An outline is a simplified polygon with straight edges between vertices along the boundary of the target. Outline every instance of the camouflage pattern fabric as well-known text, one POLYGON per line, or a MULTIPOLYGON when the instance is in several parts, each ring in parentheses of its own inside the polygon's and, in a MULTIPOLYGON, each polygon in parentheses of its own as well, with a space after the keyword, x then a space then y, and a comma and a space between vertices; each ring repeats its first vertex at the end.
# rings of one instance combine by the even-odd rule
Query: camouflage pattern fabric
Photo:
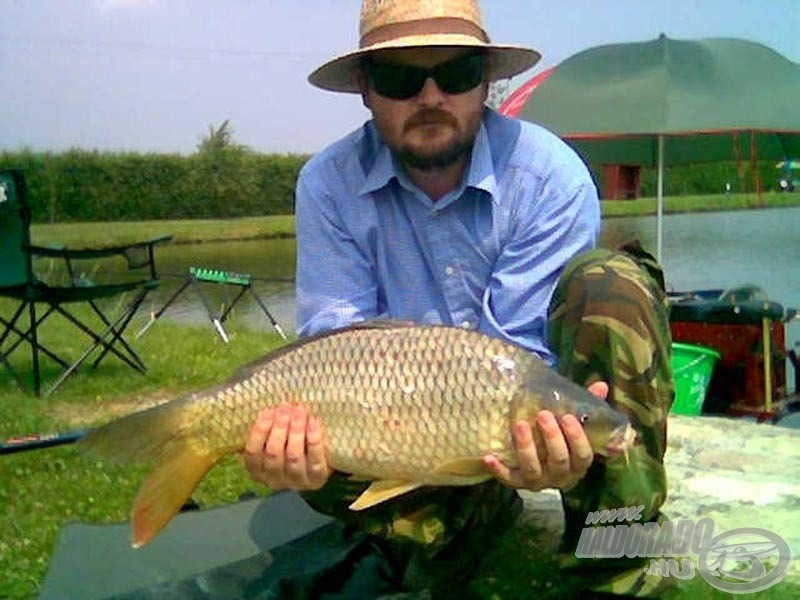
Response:
MULTIPOLYGON (((596 460, 584 481, 563 496, 567 527, 563 545, 564 569, 592 562, 591 573, 580 572, 588 588, 632 595, 649 590, 639 582, 642 566, 620 565, 606 559, 579 561, 574 557, 576 543, 588 512, 610 508, 645 505, 644 519, 655 519, 666 495, 666 482, 662 459, 665 448, 667 414, 674 394, 669 364, 670 339, 666 300, 659 268, 654 259, 632 246, 628 252, 592 251, 577 257, 566 269, 555 292, 550 312, 549 343, 559 358, 559 371, 582 385, 601 380, 610 383, 610 403, 629 415, 640 437, 629 455, 629 462, 596 460)), ((494 542, 511 526, 522 509, 519 495, 494 480, 471 487, 425 487, 392 501, 356 513, 346 507, 366 488, 367 482, 355 482, 337 472, 321 490, 303 495, 314 508, 338 518, 349 526, 368 533, 377 552, 388 562, 401 590, 415 590, 448 590, 448 597, 457 587, 457 581, 469 576, 494 542)))
POLYGON ((585 579, 592 590, 637 597, 658 597, 668 579, 645 576, 641 559, 576 559, 575 549, 588 512, 644 505, 641 522, 660 520, 659 509, 666 499, 667 485, 663 459, 666 448, 666 424, 674 393, 670 362, 671 340, 668 317, 669 312, 661 270, 653 258, 634 243, 619 252, 600 249, 583 254, 568 265, 555 292, 550 311, 549 336, 551 346, 559 358, 558 369, 563 375, 583 385, 596 381, 607 381, 610 387, 608 402, 629 416, 638 434, 636 444, 629 453, 628 462, 595 460, 585 478, 573 489, 562 495, 566 525, 560 558, 561 568, 572 569, 585 579))

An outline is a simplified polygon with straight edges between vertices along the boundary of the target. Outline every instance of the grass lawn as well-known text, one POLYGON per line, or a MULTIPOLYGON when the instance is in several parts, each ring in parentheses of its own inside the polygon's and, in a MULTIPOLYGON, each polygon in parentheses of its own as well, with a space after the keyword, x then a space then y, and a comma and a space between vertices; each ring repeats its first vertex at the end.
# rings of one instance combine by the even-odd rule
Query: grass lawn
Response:
MULTIPOLYGON (((765 192, 760 198, 754 194, 725 194, 713 195, 664 197, 664 214, 690 212, 699 212, 777 208, 800 206, 800 192, 787 193, 765 192)), ((657 208, 657 202, 655 198, 639 198, 631 200, 601 201, 602 213, 605 218, 614 217, 650 215, 656 214, 657 208)))
POLYGON ((190 243, 294 236, 294 215, 277 215, 265 217, 249 217, 233 219, 205 220, 165 220, 104 223, 100 222, 45 224, 33 224, 31 234, 35 244, 58 243, 77 248, 102 244, 127 243, 169 234, 173 235, 173 243, 190 243))
MULTIPOLYGON (((161 320, 134 344, 150 370, 145 377, 114 359, 107 359, 94 373, 87 366, 66 382, 49 398, 38 398, 20 390, 0 365, 0 439, 31 433, 64 432, 84 428, 179 395, 226 381, 240 365, 249 363, 283 341, 276 334, 253 331, 230 324, 231 344, 225 345, 208 325, 190 327, 161 320)), ((79 454, 75 446, 59 446, 0 457, 0 598, 28 598, 36 596, 43 579, 60 527, 67 522, 107 523, 126 521, 143 469, 101 463, 79 454)), ((201 484, 194 497, 202 507, 208 507, 237 500, 247 490, 263 493, 267 490, 251 482, 237 458, 231 458, 215 469, 201 484)), ((77 356, 84 343, 73 335, 74 329, 54 318, 43 329, 47 341, 70 356, 77 356)), ((29 358, 18 350, 12 360, 23 378, 30 375, 29 358)), ((45 358, 44 387, 58 375, 52 363, 45 358)), ((0 301, 0 314, 6 305, 0 301)))

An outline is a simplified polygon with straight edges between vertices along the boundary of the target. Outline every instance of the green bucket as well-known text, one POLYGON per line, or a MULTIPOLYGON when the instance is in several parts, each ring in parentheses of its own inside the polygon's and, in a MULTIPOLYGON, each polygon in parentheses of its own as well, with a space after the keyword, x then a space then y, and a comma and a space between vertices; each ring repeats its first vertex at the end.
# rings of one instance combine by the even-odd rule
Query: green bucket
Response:
POLYGON ((687 415, 699 415, 702 410, 710 380, 717 362, 720 358, 720 354, 714 349, 698 345, 673 342, 672 346, 671 363, 676 392, 675 399, 671 409, 672 413, 687 415))

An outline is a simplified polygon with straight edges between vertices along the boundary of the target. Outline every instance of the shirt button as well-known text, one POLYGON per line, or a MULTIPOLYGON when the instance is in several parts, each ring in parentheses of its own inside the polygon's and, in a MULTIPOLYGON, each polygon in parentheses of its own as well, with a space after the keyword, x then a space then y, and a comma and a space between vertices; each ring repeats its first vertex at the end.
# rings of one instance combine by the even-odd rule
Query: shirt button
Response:
POLYGON ((445 269, 445 274, 449 276, 454 274, 455 270, 452 266, 447 266, 445 269))

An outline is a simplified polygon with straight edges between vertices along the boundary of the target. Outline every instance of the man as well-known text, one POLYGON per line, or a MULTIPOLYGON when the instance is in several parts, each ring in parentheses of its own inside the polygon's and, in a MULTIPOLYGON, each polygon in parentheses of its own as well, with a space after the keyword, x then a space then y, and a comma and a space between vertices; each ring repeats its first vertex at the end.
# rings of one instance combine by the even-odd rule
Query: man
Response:
POLYGON ((521 345, 556 364, 561 372, 606 398, 631 415, 645 442, 633 449, 630 467, 596 461, 580 423, 571 415, 558 419, 543 410, 534 423, 519 422, 512 429, 519 467, 512 469, 491 455, 483 461, 496 480, 468 488, 428 488, 357 514, 345 508, 364 485, 332 472, 325 459, 323 428, 299 405, 286 404, 261 414, 246 445, 245 460, 252 477, 274 489, 296 489, 314 506, 363 531, 393 569, 399 589, 441 589, 452 584, 458 571, 469 570, 521 511, 516 489, 562 489, 568 518, 566 539, 571 545, 589 510, 646 504, 645 517, 654 518, 664 498, 664 425, 672 390, 668 370, 668 330, 657 285, 628 255, 592 252, 601 224, 595 186, 581 160, 560 140, 542 128, 501 117, 484 106, 490 81, 521 73, 540 58, 534 50, 491 44, 483 29, 476 1, 365 0, 362 7, 360 49, 324 64, 309 77, 319 88, 360 94, 374 119, 311 159, 300 175, 297 191, 297 288, 299 333, 304 336, 379 317, 474 328, 521 345), (538 428, 543 444, 535 445, 532 427, 538 428))

